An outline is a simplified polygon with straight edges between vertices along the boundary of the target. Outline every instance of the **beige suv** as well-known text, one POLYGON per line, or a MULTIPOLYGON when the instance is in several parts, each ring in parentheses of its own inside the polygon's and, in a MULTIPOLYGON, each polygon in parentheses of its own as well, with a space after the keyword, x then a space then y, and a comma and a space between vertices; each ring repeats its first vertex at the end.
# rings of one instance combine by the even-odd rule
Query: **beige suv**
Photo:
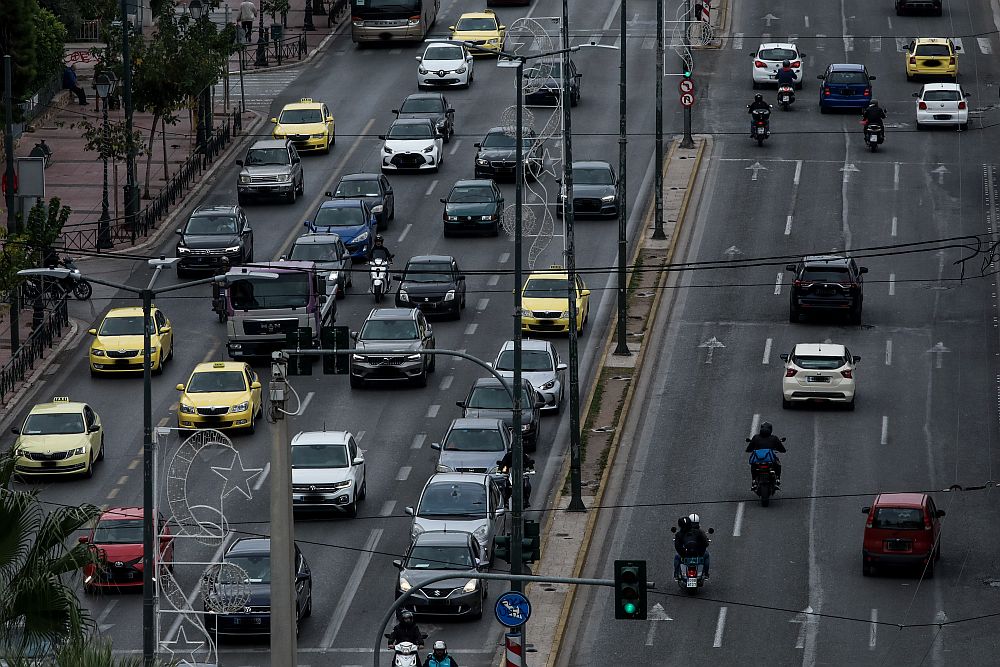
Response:
POLYGON ((299 155, 291 141, 286 139, 257 140, 250 148, 244 159, 236 162, 241 168, 238 178, 238 201, 242 206, 250 197, 277 197, 285 199, 292 204, 298 196, 304 194, 304 176, 299 155))

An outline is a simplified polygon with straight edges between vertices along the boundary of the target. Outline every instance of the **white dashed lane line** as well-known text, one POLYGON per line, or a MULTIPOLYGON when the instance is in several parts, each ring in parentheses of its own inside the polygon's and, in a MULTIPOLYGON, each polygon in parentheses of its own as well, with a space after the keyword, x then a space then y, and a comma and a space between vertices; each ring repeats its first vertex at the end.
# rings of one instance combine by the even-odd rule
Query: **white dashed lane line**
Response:
POLYGON ((413 224, 407 224, 398 239, 399 243, 403 242, 406 237, 411 229, 413 224))
POLYGON ((391 516, 396 504, 396 500, 388 500, 384 502, 379 514, 379 516, 386 517, 391 516))
POLYGON ((762 360, 762 364, 766 365, 769 364, 769 360, 772 346, 772 338, 767 338, 765 344, 762 360))
POLYGON ((452 147, 449 152, 449 155, 455 155, 462 143, 462 139, 456 139, 453 143, 452 147))
POLYGON ((728 607, 722 606, 719 611, 716 629, 713 644, 713 648, 718 648, 722 647, 722 643, 728 607))
POLYGON ((465 331, 465 335, 474 335, 478 327, 478 323, 471 323, 466 327, 465 331))
POLYGON ((439 181, 436 179, 432 181, 431 182, 425 192, 425 196, 430 196, 436 187, 439 181))
POLYGON ((485 311, 488 306, 489 302, 489 298, 481 298, 478 302, 476 307, 477 311, 485 311))
POLYGON ((445 391, 449 389, 452 384, 454 380, 454 376, 450 375, 444 377, 441 382, 439 388, 441 391, 445 391))
POLYGON ((740 537, 745 507, 745 501, 740 501, 737 506, 733 529, 733 537, 740 537))
POLYGON ((500 264, 504 264, 508 262, 510 258, 510 254, 511 253, 505 252, 500 255, 498 262, 500 264))
POLYGON ((789 214, 786 219, 786 223, 784 231, 784 235, 790 235, 791 232, 793 216, 789 214))
POLYGON ((882 419, 880 441, 880 445, 886 445, 888 441, 888 417, 883 415, 882 419))
POLYGON ((304 414, 308 406, 315 395, 315 392, 311 391, 306 394, 306 395, 301 404, 298 411, 298 415, 304 414))
POLYGON ((782 272, 778 272, 777 274, 774 291, 774 295, 780 295, 781 291, 783 274, 782 272))
POLYGON ((253 489, 255 491, 259 491, 262 487, 269 473, 271 465, 270 462, 266 462, 264 467, 261 473, 254 484, 253 489))
POLYGON ((413 467, 409 466, 404 466, 399 469, 396 478, 397 481, 403 481, 407 480, 413 467))
POLYGON ((489 278, 488 283, 487 281, 488 286, 496 286, 498 283, 500 278, 499 274, 494 274, 489 278))
POLYGON ((420 449, 423 445, 426 439, 426 433, 419 433, 415 435, 411 444, 411 449, 420 449))
POLYGON ((436 417, 439 411, 441 406, 439 404, 429 405, 426 415, 426 417, 431 419, 436 417))
POLYGON ((887 339, 885 347, 885 365, 891 365, 892 359, 892 339, 887 339))
POLYGON ((890 296, 893 296, 895 293, 895 273, 890 273, 888 285, 888 291, 890 296))

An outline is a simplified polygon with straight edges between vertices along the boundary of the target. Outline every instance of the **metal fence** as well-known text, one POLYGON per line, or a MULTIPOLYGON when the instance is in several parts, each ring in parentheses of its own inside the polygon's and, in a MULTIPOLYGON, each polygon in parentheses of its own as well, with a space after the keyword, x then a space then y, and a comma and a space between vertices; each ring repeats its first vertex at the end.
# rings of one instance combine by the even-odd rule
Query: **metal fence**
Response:
POLYGON ((255 43, 239 44, 237 48, 243 50, 242 57, 248 66, 265 67, 274 64, 280 65, 285 60, 291 59, 302 60, 308 52, 307 42, 305 33, 275 41, 268 39, 270 30, 265 25, 264 32, 264 41, 255 43), (259 49, 263 49, 263 64, 259 63, 259 49))
POLYGON ((25 127, 48 109, 52 100, 62 89, 62 73, 61 68, 58 72, 54 72, 46 81, 33 95, 20 105, 23 121, 12 124, 13 134, 15 141, 23 134, 25 127))
POLYGON ((69 325, 67 302, 68 294, 62 297, 53 307, 47 310, 30 335, 8 361, 0 369, 0 404, 6 403, 7 398, 34 367, 36 361, 44 357, 45 352, 61 337, 63 328, 69 325))
MULTIPOLYGON (((196 180, 214 161, 229 142, 242 131, 242 120, 238 109, 234 109, 208 138, 204 152, 193 153, 176 169, 154 198, 136 215, 133 225, 124 216, 113 218, 110 222, 110 237, 113 245, 134 244, 138 238, 147 236, 182 198, 196 180)), ((65 250, 96 250, 99 233, 99 220, 64 227, 60 235, 65 250)))

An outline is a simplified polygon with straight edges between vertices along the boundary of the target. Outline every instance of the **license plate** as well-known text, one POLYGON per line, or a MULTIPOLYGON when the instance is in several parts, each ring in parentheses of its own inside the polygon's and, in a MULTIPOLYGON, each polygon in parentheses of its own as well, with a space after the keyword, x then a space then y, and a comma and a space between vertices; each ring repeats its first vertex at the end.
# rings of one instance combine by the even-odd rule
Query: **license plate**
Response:
POLYGON ((830 382, 830 378, 822 376, 807 376, 807 382, 814 383, 823 383, 830 382))
POLYGON ((871 141, 877 141, 878 137, 879 136, 875 133, 870 133, 868 137, 870 142, 871 141))
POLYGON ((57 462, 53 461, 44 461, 40 462, 40 467, 45 468, 54 468, 57 466, 57 462))
POLYGON ((935 114, 934 117, 935 120, 948 120, 952 118, 952 114, 935 114))
POLYGON ((218 422, 222 420, 222 415, 205 415, 201 418, 207 422, 218 422))
POLYGON ((304 497, 304 501, 310 503, 321 503, 325 501, 325 499, 323 496, 315 495, 308 495, 304 497))
POLYGON ((689 579, 687 582, 686 587, 689 588, 696 588, 697 586, 697 580, 693 579, 689 579))
POLYGON ((783 102, 788 102, 790 99, 791 98, 787 95, 782 95, 780 101, 783 102))
POLYGON ((232 618, 232 624, 235 625, 240 625, 242 620, 243 619, 238 618, 234 618, 233 620, 232 618))
POLYGON ((120 367, 127 366, 131 365, 130 364, 129 360, 123 359, 119 359, 114 361, 114 365, 120 367))
POLYGON ((539 324, 542 325, 554 325, 556 321, 552 320, 539 320, 539 324))
POLYGON ((253 619, 255 625, 261 625, 263 620, 261 617, 257 617, 253 619))
POLYGON ((757 129, 757 133, 758 135, 762 135, 765 133, 765 129, 762 127, 758 127, 757 129))

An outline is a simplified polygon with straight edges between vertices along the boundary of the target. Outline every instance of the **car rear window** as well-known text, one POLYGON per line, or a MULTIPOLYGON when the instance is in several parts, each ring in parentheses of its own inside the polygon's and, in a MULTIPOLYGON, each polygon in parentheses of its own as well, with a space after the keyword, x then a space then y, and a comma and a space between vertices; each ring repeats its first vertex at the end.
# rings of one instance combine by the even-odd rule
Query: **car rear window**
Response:
POLYGON ((925 57, 931 57, 950 56, 951 54, 950 46, 941 44, 924 44, 916 46, 915 55, 925 57))
POLYGON ((823 268, 806 268, 801 276, 801 280, 805 282, 827 282, 842 283, 851 282, 850 275, 846 267, 841 268, 835 267, 827 267, 823 268))
POLYGON ((837 356, 803 355, 793 355, 791 359, 792 363, 801 368, 807 370, 835 370, 845 365, 846 361, 843 357, 837 356))
POLYGON ((956 90, 929 90, 924 92, 923 101, 961 101, 963 98, 960 92, 956 90))
POLYGON ((444 449, 450 451, 504 452, 506 448, 502 434, 497 429, 455 429, 450 431, 444 444, 444 449))
POLYGON ((918 508, 888 508, 877 508, 875 514, 872 524, 873 528, 904 530, 916 530, 924 528, 923 511, 918 508))
POLYGON ((841 72, 832 72, 827 75, 826 82, 832 84, 868 84, 867 77, 864 72, 859 72, 843 71, 841 72))
POLYGON ((771 48, 769 49, 762 49, 759 53, 759 58, 763 60, 774 61, 793 60, 797 59, 797 52, 793 50, 781 48, 771 48))

